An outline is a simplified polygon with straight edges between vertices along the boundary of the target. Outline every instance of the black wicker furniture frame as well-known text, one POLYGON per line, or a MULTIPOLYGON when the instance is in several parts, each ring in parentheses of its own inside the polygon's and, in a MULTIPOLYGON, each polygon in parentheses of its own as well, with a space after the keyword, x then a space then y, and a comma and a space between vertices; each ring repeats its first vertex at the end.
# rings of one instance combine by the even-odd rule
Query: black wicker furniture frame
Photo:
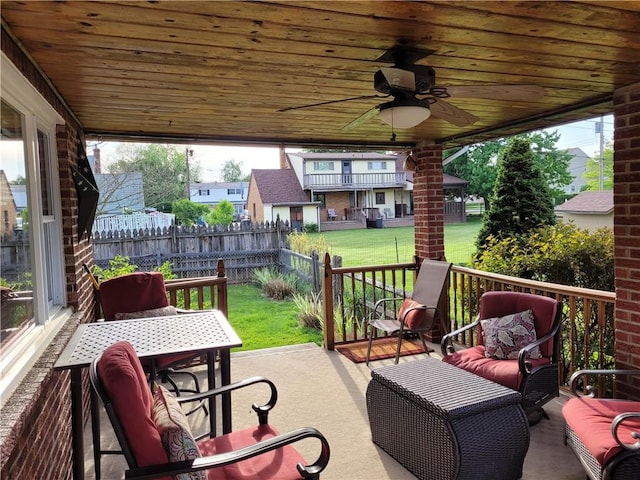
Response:
POLYGON ((373 441, 421 480, 515 480, 521 477, 523 464, 529 445, 529 428, 527 418, 521 406, 521 395, 515 391, 435 359, 427 359, 392 365, 373 370, 366 394, 367 406, 373 441))

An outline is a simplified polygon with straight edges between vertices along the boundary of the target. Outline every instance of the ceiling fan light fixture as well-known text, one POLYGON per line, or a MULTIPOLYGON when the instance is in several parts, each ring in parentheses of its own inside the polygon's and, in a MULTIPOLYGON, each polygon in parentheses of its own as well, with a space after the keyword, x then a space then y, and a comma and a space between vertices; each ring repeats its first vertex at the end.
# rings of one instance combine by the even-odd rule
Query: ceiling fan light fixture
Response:
POLYGON ((379 117, 385 123, 395 128, 412 128, 426 120, 430 117, 431 112, 427 105, 422 104, 415 101, 405 101, 394 100, 394 101, 385 103, 379 106, 379 117))

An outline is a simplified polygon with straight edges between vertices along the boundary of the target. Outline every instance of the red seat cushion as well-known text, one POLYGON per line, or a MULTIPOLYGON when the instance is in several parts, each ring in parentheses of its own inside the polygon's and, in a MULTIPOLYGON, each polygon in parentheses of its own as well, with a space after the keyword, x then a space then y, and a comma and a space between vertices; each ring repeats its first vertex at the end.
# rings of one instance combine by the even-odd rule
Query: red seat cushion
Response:
MULTIPOLYGON (((298 463, 306 464, 305 460, 292 446, 288 445, 279 449, 230 465, 213 469, 208 471, 208 479, 213 480, 259 480, 263 479, 276 480, 297 480, 303 478, 299 473, 296 467, 298 463)), ((261 425, 230 433, 219 437, 199 441, 198 445, 203 456, 227 452, 251 445, 275 436, 279 433, 270 425, 261 425)))
POLYGON ((153 400, 144 372, 132 345, 127 342, 117 342, 106 349, 103 353, 97 367, 97 371, 104 390, 112 402, 113 406, 135 458, 139 467, 168 462, 168 458, 162 445, 160 436, 151 416, 153 400))
MULTIPOLYGON (((640 402, 625 400, 604 399, 587 397, 569 399, 562 408, 562 413, 569 427, 574 431, 585 447, 598 462, 602 466, 606 465, 611 459, 623 450, 613 437, 611 430, 611 425, 614 418, 619 414, 627 412, 640 412, 640 402)), ((632 431, 640 432, 640 420, 631 418, 625 421, 618 429, 618 435, 621 441, 632 444, 637 441, 630 436, 632 431)))
MULTIPOLYGON (((426 310, 422 309, 416 309, 410 311, 405 318, 405 327, 411 329, 418 328, 422 325, 426 318, 426 310)), ((422 306, 422 304, 409 298, 404 299, 398 314, 398 320, 401 320, 403 315, 410 309, 416 307, 422 306)))
MULTIPOLYGON (((520 372, 517 360, 502 360, 486 358, 484 345, 478 345, 478 346, 462 350, 443 357, 443 361, 514 390, 519 390, 522 380, 522 376, 520 372)), ((549 359, 545 358, 528 360, 534 368, 549 363, 549 359)))

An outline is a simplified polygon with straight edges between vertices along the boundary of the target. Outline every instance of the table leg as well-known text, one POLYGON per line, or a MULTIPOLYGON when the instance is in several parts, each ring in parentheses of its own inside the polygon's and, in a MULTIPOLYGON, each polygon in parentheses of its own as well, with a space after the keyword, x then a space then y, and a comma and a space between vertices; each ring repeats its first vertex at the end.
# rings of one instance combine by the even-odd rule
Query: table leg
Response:
MULTIPOLYGON (((215 374, 215 362, 216 350, 207 351, 207 375, 208 383, 207 388, 212 389, 216 387, 215 374)), ((217 417, 216 402, 216 395, 211 395, 208 400, 209 408, 210 435, 211 439, 217 435, 216 415, 217 417)))
POLYGON ((100 432, 100 414, 98 406, 98 399, 93 388, 90 388, 90 400, 91 416, 92 438, 93 442, 94 464, 95 476, 96 480, 100 480, 101 476, 101 457, 102 452, 100 432))
POLYGON ((72 450, 73 476, 74 480, 84 480, 84 451, 83 430, 82 407, 82 368, 71 368, 71 417, 72 439, 72 450))
MULTIPOLYGON (((232 432, 231 403, 231 392, 226 393, 222 394, 222 412, 223 432, 224 434, 232 432)), ((227 385, 231 383, 230 364, 230 349, 226 348, 220 350, 221 378, 221 385, 227 385)))

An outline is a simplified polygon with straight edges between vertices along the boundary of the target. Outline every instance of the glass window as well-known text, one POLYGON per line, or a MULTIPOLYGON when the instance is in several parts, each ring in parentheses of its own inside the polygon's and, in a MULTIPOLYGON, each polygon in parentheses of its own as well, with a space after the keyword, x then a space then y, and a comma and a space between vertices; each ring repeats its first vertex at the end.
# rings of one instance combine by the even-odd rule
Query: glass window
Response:
POLYGON ((367 166, 368 170, 386 170, 387 168, 387 162, 385 161, 369 161, 368 163, 367 161, 367 166))
POLYGON ((376 192, 375 195, 376 205, 385 204, 385 192, 376 192))
POLYGON ((317 171, 333 171, 334 169, 334 162, 330 161, 314 161, 314 170, 317 171))
POLYGON ((199 190, 198 191, 198 195, 201 196, 208 196, 210 193, 209 189, 201 189, 199 190))
POLYGON ((24 116, 2 100, 1 105, 1 124, 2 168, 0 178, 2 183, 0 192, 3 215, 1 270, 0 285, 1 289, 1 343, 3 347, 35 323, 33 293, 33 263, 30 237, 29 218, 30 206, 27 193, 27 171, 24 132, 24 116))
POLYGON ((45 349, 71 312, 62 308, 66 303, 66 285, 62 239, 61 204, 55 139, 56 125, 65 122, 3 54, 1 72, 2 80, 0 152, 2 160, 0 167, 0 207, 2 211, 0 258, 1 315, 0 362, 3 374, 0 378, 0 395, 8 395, 32 365, 33 359, 45 349), (50 323, 52 328, 41 328, 50 323))
POLYGON ((326 206, 326 198, 324 193, 314 193, 313 196, 313 201, 316 202, 320 202, 320 206, 321 208, 325 208, 326 206))

